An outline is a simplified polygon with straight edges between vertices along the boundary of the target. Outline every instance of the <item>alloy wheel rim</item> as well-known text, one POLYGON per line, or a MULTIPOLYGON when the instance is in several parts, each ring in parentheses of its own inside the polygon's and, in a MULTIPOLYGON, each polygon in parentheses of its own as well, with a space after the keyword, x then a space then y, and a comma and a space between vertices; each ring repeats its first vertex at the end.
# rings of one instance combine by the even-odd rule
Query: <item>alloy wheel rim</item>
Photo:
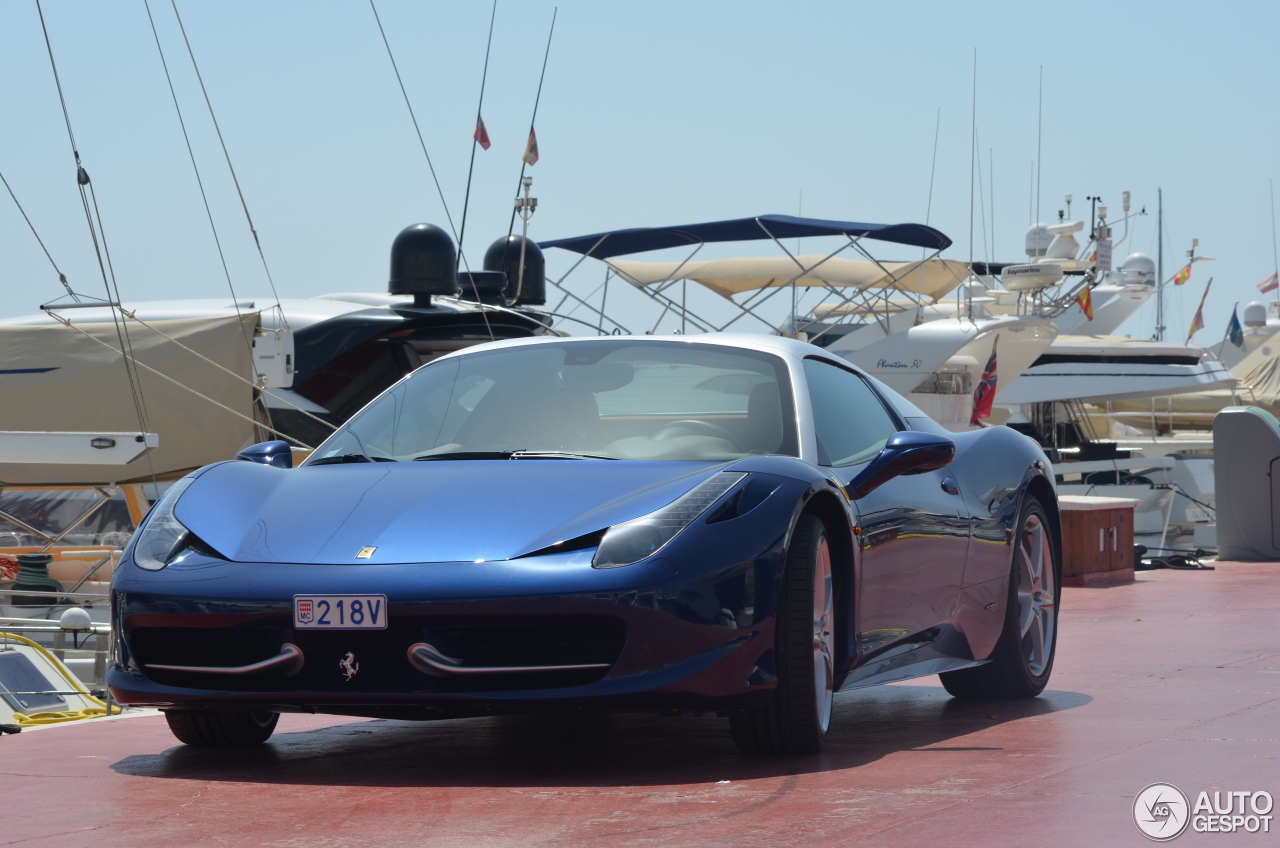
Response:
POLYGON ((813 612, 813 653, 815 698, 818 722, 822 732, 827 732, 832 711, 834 666, 832 652, 833 583, 830 552, 826 537, 820 537, 815 560, 813 612))
POLYGON ((1049 534, 1039 516, 1031 514, 1023 525, 1016 554, 1017 562, 1017 596, 1020 632, 1024 655, 1030 672, 1035 677, 1043 676, 1048 666, 1054 645, 1056 601, 1049 534))

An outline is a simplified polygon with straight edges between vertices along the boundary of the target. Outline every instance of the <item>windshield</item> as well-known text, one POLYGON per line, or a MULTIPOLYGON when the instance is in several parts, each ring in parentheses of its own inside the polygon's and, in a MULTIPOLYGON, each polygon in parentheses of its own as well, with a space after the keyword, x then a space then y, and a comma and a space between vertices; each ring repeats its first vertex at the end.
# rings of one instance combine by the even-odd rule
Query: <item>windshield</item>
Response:
POLYGON ((456 356, 422 368, 358 413, 316 450, 307 463, 464 458, 505 458, 515 454, 544 454, 630 459, 726 461, 753 454, 798 455, 794 412, 785 362, 773 355, 709 344, 617 339, 517 346, 456 356))

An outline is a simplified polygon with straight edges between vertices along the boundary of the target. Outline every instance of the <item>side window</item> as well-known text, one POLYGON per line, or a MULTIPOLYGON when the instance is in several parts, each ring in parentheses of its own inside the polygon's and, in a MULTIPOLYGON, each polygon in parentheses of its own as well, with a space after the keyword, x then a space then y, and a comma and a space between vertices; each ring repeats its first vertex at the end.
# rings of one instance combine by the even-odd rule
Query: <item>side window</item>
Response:
POLYGON ((882 449, 890 436, 898 430, 897 423, 867 384, 856 374, 817 359, 805 359, 804 365, 810 396, 821 464, 835 466, 848 465, 868 460, 882 449))

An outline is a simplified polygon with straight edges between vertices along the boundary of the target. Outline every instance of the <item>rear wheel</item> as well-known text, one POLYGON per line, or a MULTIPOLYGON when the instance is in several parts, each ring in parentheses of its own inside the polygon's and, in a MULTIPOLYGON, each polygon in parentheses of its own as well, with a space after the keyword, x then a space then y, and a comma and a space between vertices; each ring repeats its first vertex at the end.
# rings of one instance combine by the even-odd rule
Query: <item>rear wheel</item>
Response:
POLYGON ((202 747, 246 747, 262 744, 272 735, 279 717, 277 712, 229 712, 168 710, 164 713, 172 734, 185 744, 202 747))
POLYGON ((1047 685, 1054 660, 1058 611, 1059 569, 1045 509, 1036 498, 1028 498, 1020 515, 1020 530, 1015 541, 1004 627, 989 662, 982 666, 939 674, 945 689, 954 697, 974 699, 1026 699, 1039 695, 1047 685))
POLYGON ((762 709, 737 711, 729 716, 734 741, 745 754, 814 754, 825 745, 832 711, 834 671, 833 651, 834 647, 833 584, 830 548, 822 522, 816 516, 806 515, 800 518, 794 533, 784 572, 778 606, 775 647, 778 681, 772 704, 762 709))

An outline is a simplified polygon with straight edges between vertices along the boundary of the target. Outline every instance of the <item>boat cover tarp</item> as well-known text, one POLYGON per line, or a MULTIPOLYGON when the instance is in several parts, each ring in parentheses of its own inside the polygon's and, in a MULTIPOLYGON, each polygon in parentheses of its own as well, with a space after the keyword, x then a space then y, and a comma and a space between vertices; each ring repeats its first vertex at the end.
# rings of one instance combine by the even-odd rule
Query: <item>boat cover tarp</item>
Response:
POLYGON ((783 215, 762 215, 749 218, 666 227, 632 228, 542 242, 541 248, 556 247, 602 259, 654 250, 713 242, 727 242, 810 237, 841 235, 852 237, 866 237, 882 241, 943 251, 952 244, 950 238, 936 229, 920 224, 879 224, 834 221, 783 215))
MULTIPOLYGON (((968 269, 964 262, 937 259, 924 261, 876 263, 839 257, 827 258, 825 254, 795 257, 804 267, 812 269, 794 282, 799 287, 874 289, 892 289, 922 296, 931 302, 953 289, 967 277, 968 269)), ((613 259, 607 263, 624 279, 640 289, 670 280, 693 280, 724 297, 763 288, 788 286, 793 278, 801 269, 789 256, 736 258, 684 262, 647 262, 613 259)))
MULTIPOLYGON (((1245 371, 1236 389, 1214 389, 1148 399, 1137 399, 1112 402, 1112 409, 1117 412, 1149 413, 1154 409, 1156 423, 1166 424, 1172 415, 1176 426, 1184 424, 1198 424, 1202 427, 1207 424, 1207 418, 1227 407, 1241 405, 1258 406, 1280 417, 1280 357, 1265 357, 1253 367, 1245 371), (1197 421, 1183 422, 1177 418, 1180 414, 1197 416, 1197 421)), ((1126 422, 1145 429, 1144 422, 1139 420, 1126 422)), ((1238 365, 1231 370, 1238 375, 1241 371, 1238 365)))
MULTIPOLYGON (((164 475, 231 458, 254 439, 254 425, 209 402, 213 400, 249 417, 253 412, 253 389, 141 324, 128 322, 130 343, 136 360, 177 381, 179 386, 141 367, 137 368, 149 430, 159 435, 159 446, 125 465, 0 464, 0 485, 104 484, 149 479, 151 474, 164 475)), ((0 431, 138 432, 139 424, 122 357, 68 326, 52 324, 0 327, 0 431)), ((259 321, 258 312, 235 316, 147 322, 158 330, 235 373, 252 380, 254 371, 248 340, 259 321)), ((119 351, 116 327, 111 323, 84 323, 76 326, 119 351)))

